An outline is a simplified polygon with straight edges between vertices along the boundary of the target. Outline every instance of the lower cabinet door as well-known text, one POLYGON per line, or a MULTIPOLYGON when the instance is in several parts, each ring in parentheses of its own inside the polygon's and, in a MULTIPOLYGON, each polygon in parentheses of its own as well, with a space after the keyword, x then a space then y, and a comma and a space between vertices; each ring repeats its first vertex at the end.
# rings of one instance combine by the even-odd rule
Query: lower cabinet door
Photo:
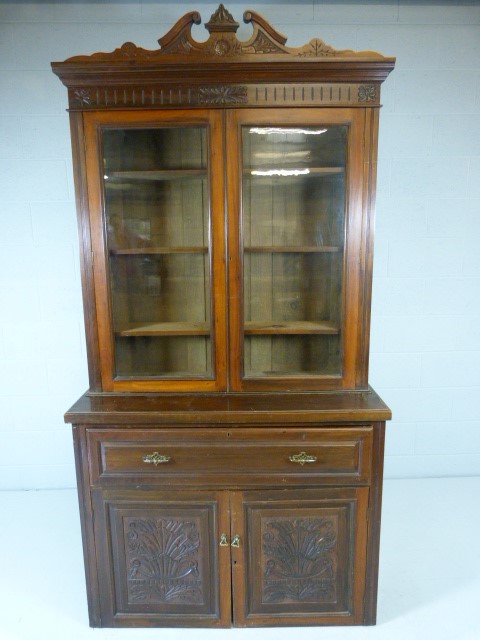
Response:
POLYGON ((233 615, 236 626, 278 625, 361 624, 363 617, 363 601, 365 582, 368 488, 330 489, 323 490, 259 491, 233 493, 231 503, 232 537, 236 535, 237 546, 232 549, 233 597, 233 615))
POLYGON ((109 490, 93 489, 94 520, 102 626, 231 626, 231 569, 230 546, 219 546, 222 532, 229 532, 228 493, 211 491, 192 492, 145 490, 109 490))
POLYGON ((233 492, 225 491, 170 491, 150 489, 109 489, 93 488, 92 492, 99 598, 102 626, 165 626, 200 627, 259 626, 341 624, 362 624, 366 561, 368 488, 342 488, 233 492))

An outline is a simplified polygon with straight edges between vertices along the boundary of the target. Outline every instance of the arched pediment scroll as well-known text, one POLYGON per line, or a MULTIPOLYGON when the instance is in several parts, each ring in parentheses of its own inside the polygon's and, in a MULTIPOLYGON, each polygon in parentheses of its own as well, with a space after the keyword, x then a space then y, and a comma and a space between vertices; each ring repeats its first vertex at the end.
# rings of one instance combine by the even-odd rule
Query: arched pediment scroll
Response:
POLYGON ((70 58, 65 62, 106 62, 125 61, 149 63, 159 61, 166 56, 188 56, 201 59, 219 59, 262 55, 269 56, 283 56, 288 59, 299 58, 315 58, 320 59, 341 58, 384 59, 383 55, 370 51, 355 52, 351 50, 338 50, 316 37, 302 47, 286 47, 287 37, 280 33, 264 18, 256 12, 249 10, 245 11, 243 18, 244 22, 252 25, 253 31, 251 37, 245 41, 238 40, 236 33, 239 25, 222 3, 204 26, 209 31, 209 38, 203 42, 196 41, 192 35, 192 27, 201 23, 201 17, 198 11, 187 13, 162 37, 158 41, 160 48, 156 50, 147 50, 128 42, 111 52, 101 52, 86 56, 77 56, 70 58))

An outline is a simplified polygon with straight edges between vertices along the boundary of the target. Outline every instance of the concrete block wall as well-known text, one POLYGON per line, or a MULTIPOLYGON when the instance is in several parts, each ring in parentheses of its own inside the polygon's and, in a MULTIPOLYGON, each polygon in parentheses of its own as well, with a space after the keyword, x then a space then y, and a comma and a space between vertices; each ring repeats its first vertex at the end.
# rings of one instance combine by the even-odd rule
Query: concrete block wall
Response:
MULTIPOLYGON (((384 86, 381 120, 372 327, 371 382, 391 406, 395 417, 388 430, 386 472, 389 478, 480 474, 480 387, 478 379, 480 352, 480 127, 480 6, 478 2, 351 1, 305 2, 227 3, 227 7, 238 20, 250 4, 289 37, 289 45, 301 45, 317 35, 337 48, 372 49, 397 57, 397 67, 384 86)), ((0 2, 0 362, 0 489, 74 487, 74 471, 70 429, 63 424, 62 414, 88 386, 81 302, 78 249, 65 89, 49 69, 50 61, 100 50, 110 50, 129 40, 149 49, 187 11, 199 9, 205 22, 216 8, 217 3, 142 1, 0 2)), ((196 37, 204 40, 206 33, 202 26, 194 28, 196 37)), ((241 26, 240 37, 248 38, 249 26, 241 26)))

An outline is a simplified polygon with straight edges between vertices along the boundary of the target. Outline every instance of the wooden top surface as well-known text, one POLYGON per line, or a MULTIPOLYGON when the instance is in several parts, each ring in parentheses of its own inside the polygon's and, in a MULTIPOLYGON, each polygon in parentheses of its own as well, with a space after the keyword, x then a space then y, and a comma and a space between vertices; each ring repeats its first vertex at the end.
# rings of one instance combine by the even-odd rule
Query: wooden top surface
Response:
POLYGON ((86 393, 65 413, 65 421, 69 423, 82 424, 114 425, 133 424, 177 425, 182 424, 242 424, 335 423, 377 421, 389 420, 392 413, 372 388, 366 391, 298 393, 259 393, 175 394, 123 395, 86 393))

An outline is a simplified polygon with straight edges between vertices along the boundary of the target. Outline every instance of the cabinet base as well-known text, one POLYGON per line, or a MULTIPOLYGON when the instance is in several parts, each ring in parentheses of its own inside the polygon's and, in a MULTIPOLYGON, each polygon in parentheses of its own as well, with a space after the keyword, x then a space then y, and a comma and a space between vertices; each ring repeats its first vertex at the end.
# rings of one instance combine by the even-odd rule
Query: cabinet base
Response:
POLYGON ((237 425, 244 413, 232 411, 224 428, 203 422, 195 427, 172 419, 141 419, 123 425, 124 416, 112 415, 107 425, 105 413, 93 411, 73 426, 90 622, 91 627, 243 627, 321 625, 373 625, 376 621, 377 585, 385 420, 360 420, 322 421, 303 425, 300 416, 286 424, 269 413, 269 424, 259 424, 259 414, 250 414, 256 425, 237 425))

